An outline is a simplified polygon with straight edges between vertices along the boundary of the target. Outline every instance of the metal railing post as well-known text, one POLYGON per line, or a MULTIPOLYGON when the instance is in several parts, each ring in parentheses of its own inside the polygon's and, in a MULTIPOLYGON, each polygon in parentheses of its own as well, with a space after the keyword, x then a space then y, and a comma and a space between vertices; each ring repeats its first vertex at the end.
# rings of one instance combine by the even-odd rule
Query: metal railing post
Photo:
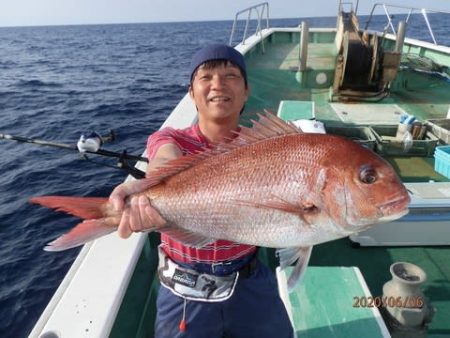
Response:
POLYGON ((396 42, 394 50, 395 52, 402 53, 404 41, 405 39, 406 29, 407 25, 405 21, 400 21, 398 27, 398 32, 396 40, 396 42))
POLYGON ((243 39, 242 40, 242 44, 245 44, 245 41, 247 33, 249 22, 251 17, 252 9, 251 7, 250 10, 249 10, 247 19, 244 31, 243 39))
POLYGON ((300 72, 304 72, 307 68, 307 53, 308 49, 309 31, 309 27, 307 22, 302 20, 301 33, 299 49, 299 70, 300 72))
POLYGON ((423 7, 422 10, 422 14, 424 18, 428 28, 430 34, 435 45, 436 44, 437 44, 436 40, 433 33, 430 23, 428 19, 427 13, 425 9, 423 7))
MULTIPOLYGON (((269 4, 266 2, 247 8, 236 13, 231 32, 229 42, 230 47, 233 42, 239 16, 244 13, 248 12, 247 19, 245 25, 243 37, 241 43, 244 44, 247 37, 248 28, 251 20, 253 10, 255 10, 257 14, 257 24, 255 34, 258 35, 258 34, 262 37, 262 22, 265 10, 267 10, 266 24, 266 28, 269 28, 269 4)), ((264 53, 264 45, 262 45, 263 51, 264 53)))
POLYGON ((396 32, 396 31, 393 25, 391 17, 389 13, 385 4, 383 4, 383 8, 388 19, 388 24, 391 28, 392 31, 395 36, 396 32))

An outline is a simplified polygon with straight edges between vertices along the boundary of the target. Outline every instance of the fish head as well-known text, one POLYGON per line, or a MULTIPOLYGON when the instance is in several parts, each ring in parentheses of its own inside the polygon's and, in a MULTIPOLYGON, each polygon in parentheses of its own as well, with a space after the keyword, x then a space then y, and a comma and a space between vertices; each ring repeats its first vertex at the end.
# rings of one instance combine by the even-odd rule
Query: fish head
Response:
POLYGON ((352 141, 341 139, 335 141, 333 149, 334 155, 327 159, 327 180, 323 194, 324 204, 334 223, 344 232, 348 234, 363 230, 374 224, 392 221, 407 214, 410 201, 409 194, 392 166, 384 159, 370 150, 352 141))

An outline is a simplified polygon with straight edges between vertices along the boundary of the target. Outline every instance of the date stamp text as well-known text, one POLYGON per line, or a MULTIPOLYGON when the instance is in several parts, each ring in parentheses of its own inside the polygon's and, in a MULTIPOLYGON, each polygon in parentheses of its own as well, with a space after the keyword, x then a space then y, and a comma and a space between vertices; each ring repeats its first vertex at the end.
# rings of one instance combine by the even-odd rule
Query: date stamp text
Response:
POLYGON ((424 301, 422 297, 418 296, 406 296, 404 297, 400 296, 396 297, 390 296, 378 296, 374 297, 370 296, 369 297, 363 296, 359 297, 355 296, 353 299, 353 307, 358 308, 387 307, 416 308, 420 308, 424 305, 424 301))

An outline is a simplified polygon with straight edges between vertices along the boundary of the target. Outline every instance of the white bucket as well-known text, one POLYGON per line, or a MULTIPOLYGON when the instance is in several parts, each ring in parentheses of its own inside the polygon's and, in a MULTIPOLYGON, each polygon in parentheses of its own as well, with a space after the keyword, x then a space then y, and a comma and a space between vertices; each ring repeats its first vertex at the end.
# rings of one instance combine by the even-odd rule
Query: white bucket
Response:
POLYGON ((326 133, 324 125, 322 122, 314 120, 310 120, 303 119, 299 120, 292 121, 292 122, 296 127, 300 128, 303 132, 308 133, 319 133, 324 134, 326 133))

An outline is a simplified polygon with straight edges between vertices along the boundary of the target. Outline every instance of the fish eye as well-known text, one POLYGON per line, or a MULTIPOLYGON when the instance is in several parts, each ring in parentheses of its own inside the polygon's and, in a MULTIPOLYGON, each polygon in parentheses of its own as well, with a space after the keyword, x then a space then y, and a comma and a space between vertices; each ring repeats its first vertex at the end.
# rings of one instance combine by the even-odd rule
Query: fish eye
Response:
POLYGON ((377 181, 377 174, 375 170, 371 168, 363 168, 360 172, 360 174, 359 178, 362 183, 368 184, 372 184, 377 181))

